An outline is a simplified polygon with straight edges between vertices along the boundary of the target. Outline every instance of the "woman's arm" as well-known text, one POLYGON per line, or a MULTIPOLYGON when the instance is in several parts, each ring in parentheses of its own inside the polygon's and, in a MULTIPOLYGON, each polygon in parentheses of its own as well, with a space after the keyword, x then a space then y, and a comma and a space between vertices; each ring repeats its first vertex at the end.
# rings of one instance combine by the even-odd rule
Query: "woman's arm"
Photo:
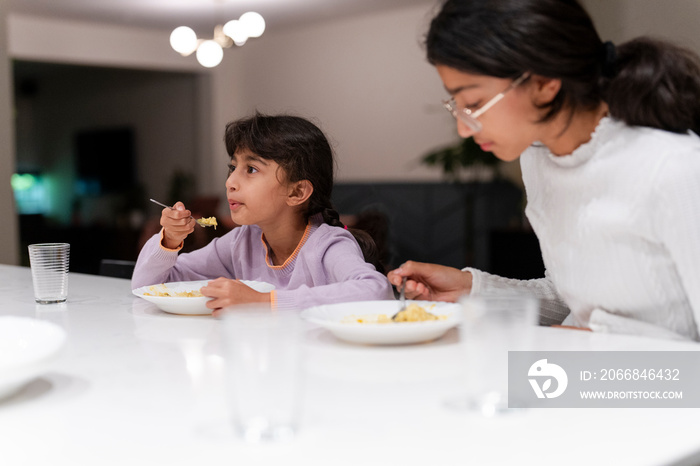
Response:
POLYGON ((561 324, 570 313, 569 309, 559 296, 553 283, 546 272, 544 278, 525 280, 509 279, 473 269, 467 268, 473 275, 472 294, 482 296, 497 295, 507 293, 527 294, 535 297, 539 300, 540 310, 539 324, 548 326, 561 324))
POLYGON ((389 272, 388 277, 393 286, 399 286, 403 277, 407 277, 406 288, 406 296, 415 299, 455 302, 462 296, 469 294, 481 296, 496 295, 507 293, 520 293, 534 296, 540 300, 540 325, 547 325, 561 324, 570 311, 559 297, 552 282, 548 277, 530 280, 520 280, 504 278, 471 268, 460 269, 433 264, 408 261, 396 270, 389 272))

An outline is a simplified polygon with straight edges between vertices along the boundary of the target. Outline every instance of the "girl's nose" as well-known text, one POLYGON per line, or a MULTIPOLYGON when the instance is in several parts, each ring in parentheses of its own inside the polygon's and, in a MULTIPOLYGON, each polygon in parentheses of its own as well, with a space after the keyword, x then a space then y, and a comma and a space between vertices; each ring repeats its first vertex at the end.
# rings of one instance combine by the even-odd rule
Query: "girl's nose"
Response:
POLYGON ((238 185, 235 179, 235 172, 232 172, 228 177, 225 184, 227 191, 235 191, 238 189, 238 185))
POLYGON ((459 136, 465 139, 470 137, 477 133, 478 132, 474 130, 458 119, 456 120, 457 128, 457 129, 459 136))

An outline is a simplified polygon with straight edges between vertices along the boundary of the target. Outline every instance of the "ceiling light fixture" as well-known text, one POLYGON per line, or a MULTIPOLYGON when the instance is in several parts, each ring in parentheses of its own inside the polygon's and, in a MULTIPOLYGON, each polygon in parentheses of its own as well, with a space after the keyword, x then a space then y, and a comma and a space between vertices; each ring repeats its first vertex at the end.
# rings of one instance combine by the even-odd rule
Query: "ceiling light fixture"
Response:
POLYGON ((245 44, 248 39, 260 37, 265 29, 265 21, 259 13, 253 12, 245 12, 239 19, 230 21, 223 25, 217 25, 214 30, 213 39, 207 39, 197 38, 196 33, 190 28, 186 26, 181 26, 174 29, 170 36, 170 43, 172 48, 183 56, 188 56, 195 52, 197 60, 202 66, 210 68, 216 66, 223 60, 223 48, 229 48, 233 45, 241 46, 245 44))

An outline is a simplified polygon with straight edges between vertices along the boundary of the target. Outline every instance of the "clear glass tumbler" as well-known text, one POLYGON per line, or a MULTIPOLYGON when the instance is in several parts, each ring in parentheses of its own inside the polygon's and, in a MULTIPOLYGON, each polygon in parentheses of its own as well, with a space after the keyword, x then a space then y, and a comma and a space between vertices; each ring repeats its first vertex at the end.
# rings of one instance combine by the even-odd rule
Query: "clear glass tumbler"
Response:
POLYGON ((68 280, 70 245, 66 243, 42 243, 38 244, 32 244, 28 246, 35 298, 36 302, 41 304, 60 303, 66 301, 68 293, 68 280))
POLYGON ((301 333, 303 323, 297 312, 280 312, 254 306, 238 306, 228 309, 223 315, 223 332, 226 350, 226 368, 230 409, 235 430, 248 442, 272 442, 292 439, 298 431, 301 411, 302 369, 303 351, 301 333))
POLYGON ((485 416, 490 417, 509 412, 508 401, 508 351, 526 351, 531 349, 534 329, 537 323, 539 303, 535 297, 516 295, 473 297, 465 297, 460 300, 462 307, 462 323, 460 327, 460 343, 464 350, 464 360, 467 370, 467 392, 463 398, 447 402, 448 406, 464 408, 478 412, 485 416))

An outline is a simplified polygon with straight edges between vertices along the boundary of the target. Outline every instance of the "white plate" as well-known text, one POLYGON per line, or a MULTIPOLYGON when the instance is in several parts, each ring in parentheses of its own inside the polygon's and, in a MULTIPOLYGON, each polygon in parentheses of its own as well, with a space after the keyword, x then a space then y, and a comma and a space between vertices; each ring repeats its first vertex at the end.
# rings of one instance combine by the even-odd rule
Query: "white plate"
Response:
POLYGON ((407 304, 414 302, 434 314, 447 316, 446 320, 418 322, 407 322, 380 324, 370 323, 346 323, 342 320, 349 316, 369 316, 383 314, 390 316, 399 310, 399 301, 365 301, 333 304, 319 306, 307 309, 301 313, 301 317, 328 330, 336 337, 342 340, 355 343, 385 345, 418 343, 430 341, 440 338, 451 328, 459 323, 459 317, 460 305, 452 303, 419 301, 407 301, 407 304))
POLYGON ((4 398, 16 392, 27 383, 42 373, 64 345, 66 338, 66 332, 59 326, 52 323, 32 318, 9 316, 2 316, 0 320, 0 398, 4 398))
MULTIPOLYGON (((143 294, 151 292, 151 287, 154 286, 157 292, 162 285, 150 285, 133 290, 133 294, 146 300, 154 304, 160 309, 171 314, 190 315, 210 315, 213 311, 205 306, 210 297, 172 297, 148 296, 143 294)), ((211 280, 201 280, 199 281, 169 282, 164 284, 169 292, 177 292, 198 291, 211 280)), ((275 289, 274 285, 265 282, 245 280, 239 280, 244 284, 260 292, 269 292, 275 289)))

